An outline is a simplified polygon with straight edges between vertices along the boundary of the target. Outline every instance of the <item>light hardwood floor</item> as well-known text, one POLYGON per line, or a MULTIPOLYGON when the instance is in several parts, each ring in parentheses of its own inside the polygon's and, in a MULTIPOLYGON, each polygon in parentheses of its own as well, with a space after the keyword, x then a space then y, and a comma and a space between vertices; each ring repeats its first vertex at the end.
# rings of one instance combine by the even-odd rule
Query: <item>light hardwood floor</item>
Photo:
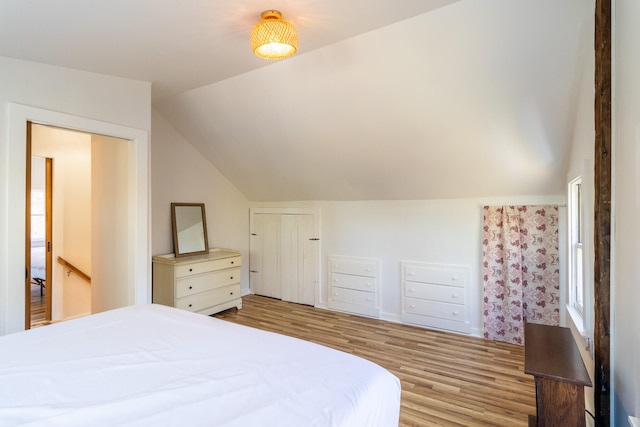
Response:
POLYGON ((31 291, 31 326, 37 326, 46 323, 45 302, 44 292, 41 296, 40 286, 32 283, 30 293, 31 291))
POLYGON ((522 347, 475 338, 330 311, 254 295, 243 297, 243 310, 230 309, 214 316, 228 321, 280 333, 318 343, 368 359, 388 369, 401 380, 402 394, 400 426, 527 426, 529 414, 535 414, 535 389, 532 377, 523 373, 524 352, 522 347))

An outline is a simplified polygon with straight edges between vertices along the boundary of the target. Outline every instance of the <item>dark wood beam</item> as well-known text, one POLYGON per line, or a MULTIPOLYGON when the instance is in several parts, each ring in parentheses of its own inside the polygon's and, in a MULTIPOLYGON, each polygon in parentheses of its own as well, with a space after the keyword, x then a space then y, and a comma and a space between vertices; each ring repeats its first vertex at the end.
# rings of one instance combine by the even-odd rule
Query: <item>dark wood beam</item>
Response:
POLYGON ((611 107, 612 103, 611 88, 611 42, 612 38, 611 19, 611 0, 596 0, 595 9, 595 92, 594 111, 595 133, 595 172, 595 221, 594 304, 595 328, 594 332, 595 360, 594 396, 597 425, 602 427, 610 425, 610 247, 611 215, 611 143, 612 139, 611 124, 611 107))

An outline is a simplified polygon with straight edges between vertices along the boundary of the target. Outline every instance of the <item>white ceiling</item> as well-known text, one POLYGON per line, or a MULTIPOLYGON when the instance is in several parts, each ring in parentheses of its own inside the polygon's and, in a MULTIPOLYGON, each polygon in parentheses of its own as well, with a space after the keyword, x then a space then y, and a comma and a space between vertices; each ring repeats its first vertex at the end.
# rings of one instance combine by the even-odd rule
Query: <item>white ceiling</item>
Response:
POLYGON ((295 24, 300 38, 299 54, 417 15, 459 0, 301 0, 54 0, 1 0, 0 5, 0 55, 150 82, 154 84, 154 99, 161 99, 263 67, 269 64, 251 54, 248 35, 264 10, 275 9, 282 11, 283 18, 295 24))
POLYGON ((581 81, 592 72, 593 3, 585 0, 301 0, 297 1, 227 0, 1 0, 0 5, 0 55, 151 82, 155 109, 251 200, 334 200, 405 199, 562 194, 581 81), (250 51, 248 35, 263 10, 277 9, 298 28, 300 43, 298 55, 275 63, 258 59, 250 51))

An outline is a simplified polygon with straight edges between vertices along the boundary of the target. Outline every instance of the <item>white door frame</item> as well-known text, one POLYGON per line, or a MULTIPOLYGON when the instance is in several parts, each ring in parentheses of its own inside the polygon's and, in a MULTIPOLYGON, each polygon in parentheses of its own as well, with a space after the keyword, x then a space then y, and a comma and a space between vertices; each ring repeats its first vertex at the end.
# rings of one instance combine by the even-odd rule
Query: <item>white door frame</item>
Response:
POLYGON ((4 274, 0 270, 0 312, 3 317, 0 321, 0 335, 23 330, 25 326, 24 257, 25 249, 26 157, 26 130, 28 121, 95 134, 102 134, 132 141, 130 155, 134 160, 131 164, 130 176, 135 177, 130 182, 128 203, 130 232, 127 245, 131 261, 127 275, 129 303, 134 304, 151 302, 150 226, 149 155, 149 135, 148 131, 42 109, 13 103, 8 103, 8 149, 7 168, 0 171, 0 182, 7 182, 6 201, 0 209, 0 235, 6 236, 0 244, 0 259, 6 259, 4 274))

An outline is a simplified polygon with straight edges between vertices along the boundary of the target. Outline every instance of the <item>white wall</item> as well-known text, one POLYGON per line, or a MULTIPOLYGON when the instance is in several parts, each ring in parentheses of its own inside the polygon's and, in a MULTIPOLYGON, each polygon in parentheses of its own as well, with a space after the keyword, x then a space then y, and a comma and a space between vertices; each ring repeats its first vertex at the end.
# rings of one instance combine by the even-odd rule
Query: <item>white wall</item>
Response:
POLYGON ((138 197, 129 209, 136 214, 131 238, 131 268, 134 281, 126 284, 135 288, 135 301, 143 302, 150 297, 150 281, 148 171, 148 150, 151 113, 151 84, 1 57, 0 58, 0 334, 22 330, 24 326, 24 258, 25 162, 26 120, 31 120, 79 130, 117 136, 134 141, 135 180, 130 183, 130 192, 138 197))
POLYGON ((640 80, 640 52, 637 47, 640 36, 640 2, 633 0, 615 0, 614 40, 614 74, 614 136, 613 201, 614 217, 611 295, 612 345, 612 409, 615 408, 615 419, 612 425, 625 425, 627 414, 640 416, 640 253, 639 245, 640 237, 640 80))
MULTIPOLYGON (((316 306, 327 306, 327 270, 328 256, 337 255, 380 258, 381 262, 381 318, 399 322, 401 310, 400 261, 404 260, 466 265, 471 268, 472 332, 477 335, 482 334, 482 322, 481 313, 483 289, 482 276, 482 205, 521 204, 565 204, 564 195, 554 196, 533 196, 529 197, 388 201, 253 203, 251 207, 310 207, 319 208, 321 213, 321 301, 316 301, 316 306)), ((558 212, 561 220, 561 236, 564 231, 564 207, 558 212)), ((559 250, 564 254, 564 247, 559 250)))
MULTIPOLYGON (((65 154, 64 175, 64 195, 63 222, 62 251, 58 254, 90 276, 92 275, 91 262, 91 185, 91 152, 90 137, 82 134, 78 141, 69 141, 69 151, 65 154)), ((74 274, 68 275, 63 273, 64 293, 64 319, 91 314, 91 285, 74 274)), ((63 165, 57 164, 58 168, 63 165)))
MULTIPOLYGON (((132 304, 135 300, 135 289, 131 286, 124 286, 121 284, 136 283, 131 269, 127 268, 134 250, 131 246, 130 236, 135 232, 135 221, 128 206, 135 205, 136 194, 127 188, 135 175, 132 168, 131 141, 100 135, 91 135, 91 187, 92 191, 91 204, 91 233, 92 249, 91 253, 92 283, 91 313, 95 313, 132 304)), ((148 265, 148 257, 144 262, 148 265)), ((141 302, 148 302, 148 298, 141 302)))
POLYGON ((152 164, 151 168, 153 211, 152 219, 153 241, 152 251, 153 255, 173 253, 173 244, 170 206, 171 202, 183 202, 204 203, 205 207, 209 247, 223 247, 241 251, 243 258, 241 286, 243 295, 249 292, 248 252, 249 238, 249 203, 245 196, 191 145, 167 123, 161 115, 154 110, 152 124, 153 143, 151 156, 152 164))

